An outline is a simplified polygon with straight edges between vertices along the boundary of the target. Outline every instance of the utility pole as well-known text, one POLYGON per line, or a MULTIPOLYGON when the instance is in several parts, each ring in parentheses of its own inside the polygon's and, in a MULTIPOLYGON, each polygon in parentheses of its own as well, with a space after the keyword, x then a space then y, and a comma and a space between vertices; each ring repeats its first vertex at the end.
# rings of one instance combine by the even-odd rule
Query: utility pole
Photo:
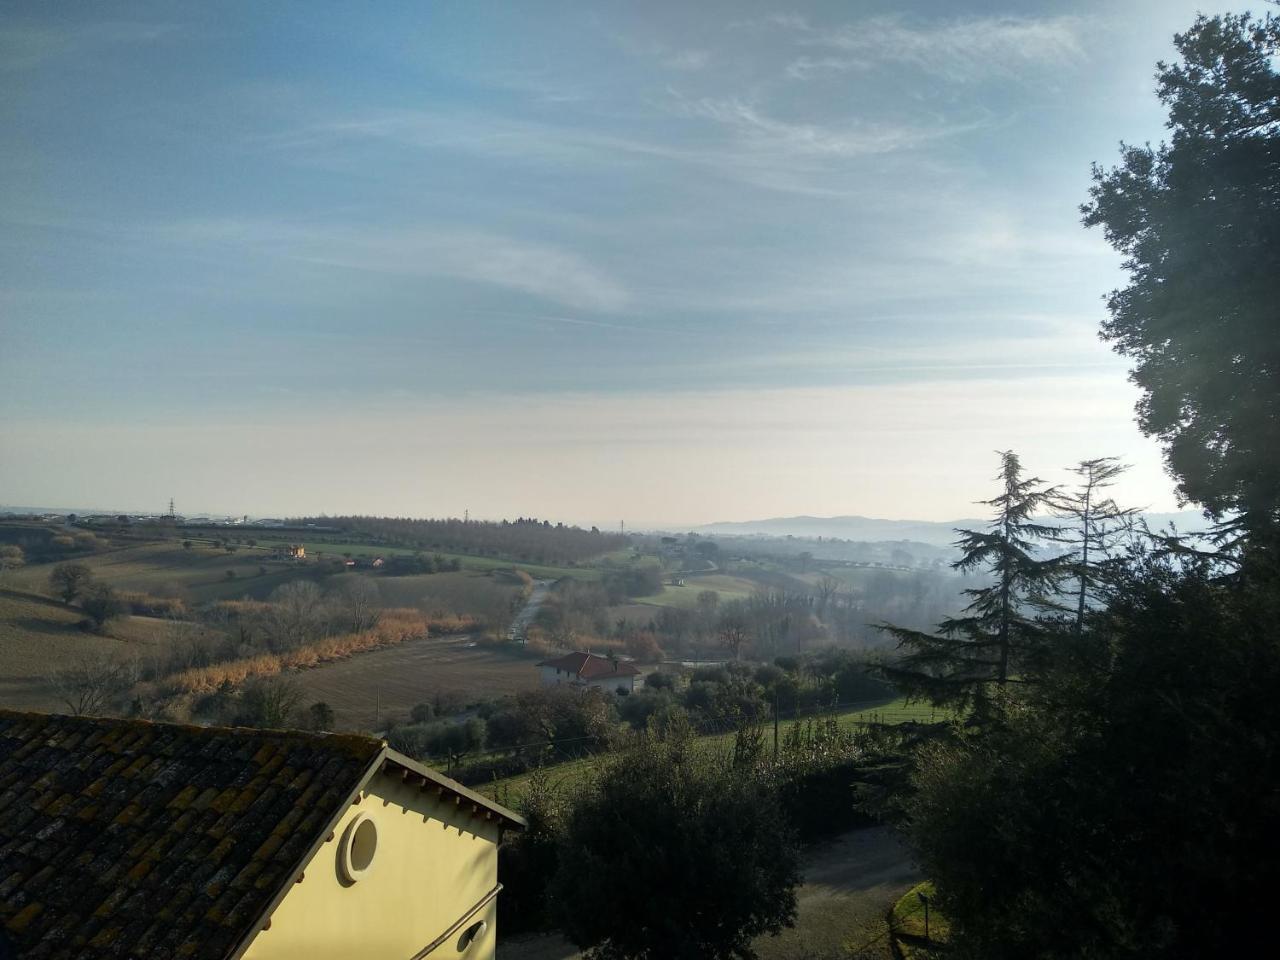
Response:
POLYGON ((464 508, 464 524, 469 523, 469 509, 464 508))

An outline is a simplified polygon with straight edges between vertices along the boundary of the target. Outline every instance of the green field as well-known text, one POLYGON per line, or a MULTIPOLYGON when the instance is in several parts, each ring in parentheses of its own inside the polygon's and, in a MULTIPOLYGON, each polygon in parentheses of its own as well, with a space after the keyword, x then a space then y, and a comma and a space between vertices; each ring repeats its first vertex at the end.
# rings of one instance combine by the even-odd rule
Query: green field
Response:
POLYGON ((721 601, 740 599, 750 596, 759 585, 750 580, 725 574, 708 574, 687 576, 683 586, 665 586, 661 593, 653 596, 636 598, 636 603, 658 606, 677 606, 692 607, 696 605, 698 594, 709 589, 718 593, 721 601))
MULTIPOLYGON (((799 719, 783 719, 779 725, 781 736, 796 723, 833 716, 842 730, 850 730, 871 724, 895 724, 912 721, 919 722, 933 722, 947 719, 948 714, 921 703, 908 703, 903 697, 865 705, 828 715, 815 714, 799 719)), ((543 768, 552 789, 568 789, 587 778, 609 755, 603 754, 574 759, 543 768)), ((506 803, 517 803, 535 774, 530 772, 477 786, 477 789, 506 803)), ((729 751, 733 748, 735 733, 710 733, 699 738, 708 750, 729 751)), ((766 734, 771 736, 771 729, 766 726, 766 734)))
MULTIPOLYGON (((178 541, 158 541, 114 549, 72 559, 88 566, 96 579, 120 590, 181 596, 196 602, 249 596, 262 599, 280 584, 305 574, 292 562, 271 561, 266 552, 245 547, 231 554, 201 543, 186 551, 178 541), (227 578, 228 569, 236 573, 234 578, 227 578), (259 573, 265 565, 267 573, 259 573)), ((48 578, 55 562, 28 566, 10 574, 8 585, 14 589, 36 594, 49 593, 48 578)))
POLYGON ((341 557, 349 553, 353 557, 369 558, 381 556, 412 556, 419 553, 429 557, 439 556, 449 560, 457 559, 463 569, 484 572, 499 570, 519 569, 538 579, 558 579, 570 577, 586 580, 597 580, 604 572, 596 566, 567 567, 490 557, 484 557, 433 550, 422 550, 374 545, 350 541, 332 542, 265 535, 257 535, 258 549, 269 549, 278 544, 291 543, 303 545, 309 558, 322 554, 326 557, 341 557))

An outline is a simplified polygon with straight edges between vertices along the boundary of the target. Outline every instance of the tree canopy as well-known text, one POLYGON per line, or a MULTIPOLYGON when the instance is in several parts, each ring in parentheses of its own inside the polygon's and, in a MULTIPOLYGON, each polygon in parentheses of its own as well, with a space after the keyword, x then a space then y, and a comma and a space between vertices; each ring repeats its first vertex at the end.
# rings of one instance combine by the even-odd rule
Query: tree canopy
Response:
POLYGON ((693 746, 688 737, 677 735, 665 740, 652 740, 612 762, 566 816, 553 888, 554 911, 568 937, 598 960, 710 960, 752 957, 751 939, 763 933, 776 933, 795 922, 799 859, 779 798, 763 778, 745 775, 693 746))
POLYGON ((1158 65, 1158 95, 1168 109, 1169 140, 1156 147, 1122 145, 1120 165, 1110 169, 1095 166, 1090 200, 1081 208, 1086 226, 1101 226, 1108 241, 1125 256, 1129 285, 1110 294, 1103 335, 1119 353, 1136 361, 1130 378, 1142 391, 1137 413, 1141 429, 1164 442, 1167 463, 1183 495, 1218 516, 1238 510, 1248 528, 1273 531, 1280 520, 1280 76, 1275 63, 1280 47, 1280 17, 1255 18, 1245 14, 1198 18, 1190 29, 1174 38, 1181 60, 1158 65))

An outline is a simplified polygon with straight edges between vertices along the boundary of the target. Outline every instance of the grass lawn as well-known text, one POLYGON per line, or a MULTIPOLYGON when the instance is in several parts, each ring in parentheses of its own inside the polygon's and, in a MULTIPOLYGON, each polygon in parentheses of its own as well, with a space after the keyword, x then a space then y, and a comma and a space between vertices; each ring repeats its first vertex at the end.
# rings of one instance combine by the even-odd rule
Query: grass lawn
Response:
POLYGON ((889 923, 896 953, 907 960, 924 960, 938 955, 940 948, 945 949, 950 930, 948 921, 935 910, 930 902, 926 937, 926 911, 921 895, 932 901, 934 890, 932 883, 927 881, 918 884, 896 901, 891 912, 889 923))

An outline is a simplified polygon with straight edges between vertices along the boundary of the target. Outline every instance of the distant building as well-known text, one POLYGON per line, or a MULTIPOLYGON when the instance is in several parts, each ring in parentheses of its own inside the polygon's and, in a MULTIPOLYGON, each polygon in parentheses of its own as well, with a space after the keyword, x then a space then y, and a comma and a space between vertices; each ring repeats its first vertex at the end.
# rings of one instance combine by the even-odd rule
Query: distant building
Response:
POLYGON ((539 664, 544 687, 565 684, 582 687, 591 687, 612 692, 633 692, 635 688, 635 679, 641 672, 629 662, 582 652, 575 652, 554 660, 545 661, 539 664))
POLYGON ((504 832, 525 825, 516 814, 390 748, 381 740, 363 736, 190 726, 103 718, 49 716, 0 710, 0 781, 4 786, 4 816, 0 818, 0 953, 7 957, 253 960, 443 957, 491 960, 495 955, 498 883, 498 846, 504 832))
POLYGON ((291 559, 296 561, 305 559, 306 555, 305 547, 301 544, 288 544, 275 546, 274 554, 277 559, 291 559))

